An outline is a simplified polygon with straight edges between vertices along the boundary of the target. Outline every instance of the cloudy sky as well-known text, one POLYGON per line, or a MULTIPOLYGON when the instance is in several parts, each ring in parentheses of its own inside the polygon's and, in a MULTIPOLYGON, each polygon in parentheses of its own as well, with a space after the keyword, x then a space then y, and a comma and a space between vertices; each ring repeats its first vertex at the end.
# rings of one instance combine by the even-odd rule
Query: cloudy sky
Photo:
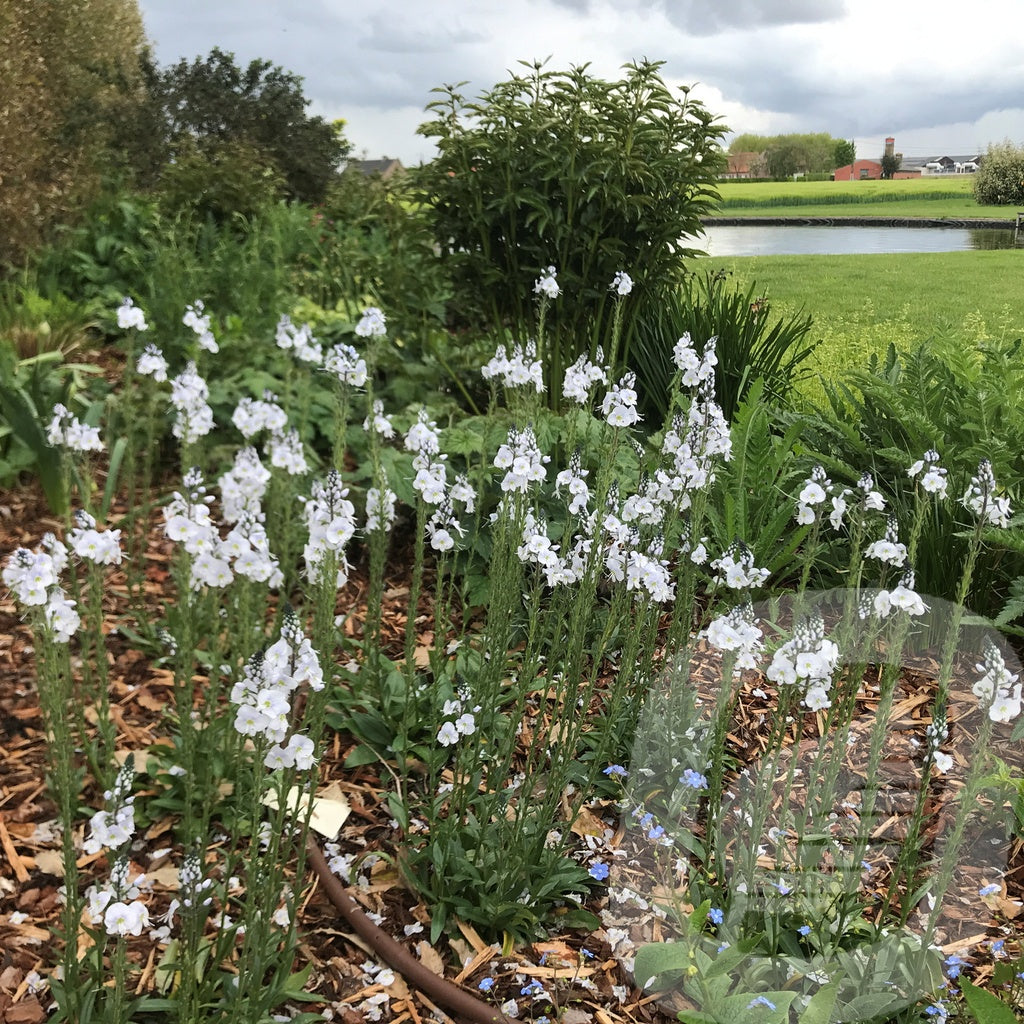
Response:
POLYGON ((358 154, 398 157, 408 165, 432 157, 431 142, 416 134, 433 87, 466 81, 463 91, 472 96, 506 78, 518 61, 550 58, 551 69, 590 62, 592 73, 610 79, 630 59, 664 60, 663 76, 670 84, 698 84, 694 94, 734 132, 820 131, 856 140, 858 157, 879 157, 885 135, 895 135, 897 150, 908 156, 974 153, 1005 137, 1024 144, 1024 45, 1020 36, 1022 0, 928 0, 631 0, 237 0, 140 0, 148 36, 161 64, 207 54, 214 45, 234 53, 239 63, 262 57, 302 76, 313 113, 347 119, 346 133, 358 154))

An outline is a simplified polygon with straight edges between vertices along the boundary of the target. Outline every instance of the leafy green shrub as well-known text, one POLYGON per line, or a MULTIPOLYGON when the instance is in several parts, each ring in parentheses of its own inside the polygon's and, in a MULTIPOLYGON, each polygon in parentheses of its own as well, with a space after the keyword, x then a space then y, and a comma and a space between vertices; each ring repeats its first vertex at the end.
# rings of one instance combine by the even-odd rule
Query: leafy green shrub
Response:
POLYGON ((987 152, 973 180, 974 197, 979 204, 988 205, 1024 204, 1024 147, 1018 147, 1008 140, 1003 142, 989 145, 987 152))
POLYGON ((730 287, 723 272, 688 275, 658 307, 634 318, 635 333, 629 346, 631 368, 635 371, 646 414, 653 425, 662 422, 666 414, 669 387, 674 371, 672 353, 677 340, 686 333, 699 345, 717 336, 716 398, 726 418, 731 420, 751 384, 762 378, 767 398, 777 403, 784 403, 794 383, 809 371, 804 364, 818 343, 806 340, 812 324, 810 316, 801 314, 773 319, 770 305, 753 284, 744 292, 730 287))
POLYGON ((701 218, 711 210, 721 155, 717 144, 725 129, 686 90, 677 98, 659 76, 660 63, 646 61, 627 65, 622 80, 611 82, 589 76, 585 65, 566 71, 544 71, 542 63, 524 64, 528 71, 497 85, 476 100, 467 100, 454 85, 437 90, 443 96, 427 107, 435 119, 421 126, 419 133, 436 141, 440 155, 413 175, 418 197, 429 208, 436 241, 456 283, 455 309, 469 324, 508 328, 524 338, 534 323, 533 284, 543 270, 554 265, 563 294, 548 310, 545 362, 546 381, 553 405, 557 405, 563 370, 584 347, 593 347, 607 332, 614 304, 608 290, 616 271, 626 270, 639 284, 634 303, 652 303, 678 280, 683 257, 693 254, 683 240, 698 233, 701 218))

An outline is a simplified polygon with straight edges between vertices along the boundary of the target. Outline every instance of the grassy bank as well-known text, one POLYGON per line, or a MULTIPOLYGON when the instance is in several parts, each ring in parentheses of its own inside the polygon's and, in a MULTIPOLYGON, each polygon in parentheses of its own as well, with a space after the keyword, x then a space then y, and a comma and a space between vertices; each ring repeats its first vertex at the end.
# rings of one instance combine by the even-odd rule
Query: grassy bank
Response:
POLYGON ((903 350, 930 339, 947 339, 964 346, 978 347, 990 339, 1024 335, 1024 311, 1015 300, 1024 268, 1024 252, 1006 250, 941 253, 822 256, 726 257, 701 259, 700 266, 727 271, 741 288, 754 282, 768 295, 774 311, 782 313, 806 309, 814 318, 813 336, 823 339, 815 360, 816 369, 826 379, 837 379, 846 367, 862 365, 872 352, 883 353, 891 342, 903 350))
POLYGON ((938 175, 916 180, 833 182, 721 182, 718 189, 722 198, 719 215, 740 217, 751 216, 793 217, 825 216, 870 216, 915 217, 934 219, 994 218, 1012 220, 1016 211, 1012 206, 980 206, 973 198, 971 177, 938 175))

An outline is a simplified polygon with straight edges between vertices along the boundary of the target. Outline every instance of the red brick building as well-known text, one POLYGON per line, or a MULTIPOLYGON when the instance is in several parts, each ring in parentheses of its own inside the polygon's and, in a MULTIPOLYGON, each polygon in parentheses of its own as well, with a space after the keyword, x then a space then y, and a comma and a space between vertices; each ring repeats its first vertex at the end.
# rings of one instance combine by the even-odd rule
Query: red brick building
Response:
POLYGON ((882 175, 882 164, 878 161, 862 159, 856 161, 851 165, 846 165, 835 170, 834 175, 834 181, 847 181, 881 179, 882 175))

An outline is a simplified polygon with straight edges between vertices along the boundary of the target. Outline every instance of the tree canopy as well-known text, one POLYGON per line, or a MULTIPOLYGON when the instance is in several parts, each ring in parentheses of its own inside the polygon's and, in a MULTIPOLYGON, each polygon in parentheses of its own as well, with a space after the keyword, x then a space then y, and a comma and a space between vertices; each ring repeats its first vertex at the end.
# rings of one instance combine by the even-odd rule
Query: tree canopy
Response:
POLYGON ((729 153, 746 152, 762 152, 766 154, 770 175, 777 178, 789 177, 797 173, 829 173, 837 167, 852 162, 852 158, 839 161, 839 146, 853 150, 853 144, 841 139, 833 138, 829 133, 796 133, 766 136, 749 133, 740 134, 733 138, 729 146, 729 153))

